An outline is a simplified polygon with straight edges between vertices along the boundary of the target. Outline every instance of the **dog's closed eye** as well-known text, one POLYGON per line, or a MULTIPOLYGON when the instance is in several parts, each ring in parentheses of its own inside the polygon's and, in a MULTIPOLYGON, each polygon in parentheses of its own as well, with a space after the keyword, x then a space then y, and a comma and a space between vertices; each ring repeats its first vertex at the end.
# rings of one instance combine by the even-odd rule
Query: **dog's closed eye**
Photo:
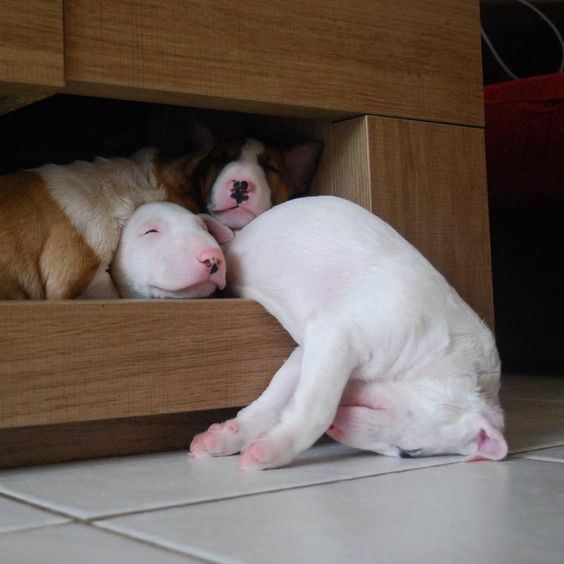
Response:
POLYGON ((158 230, 156 229, 151 229, 147 231, 142 235, 147 235, 153 233, 158 233, 158 230))

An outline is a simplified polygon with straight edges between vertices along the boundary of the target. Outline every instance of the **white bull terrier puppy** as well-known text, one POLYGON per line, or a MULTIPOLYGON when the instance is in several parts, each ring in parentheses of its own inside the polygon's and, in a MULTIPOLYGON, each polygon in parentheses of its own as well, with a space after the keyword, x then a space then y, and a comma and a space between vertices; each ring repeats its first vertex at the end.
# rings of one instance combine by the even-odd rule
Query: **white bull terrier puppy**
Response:
POLYGON ((469 459, 503 459, 508 451, 503 435, 503 415, 497 399, 501 367, 492 333, 431 264, 385 222, 355 204, 335 197, 319 196, 294 200, 270 209, 248 225, 224 248, 228 273, 228 285, 234 293, 260 302, 284 327, 299 345, 273 378, 265 392, 232 420, 213 426, 193 439, 190 449, 193 455, 226 455, 241 451, 240 465, 244 469, 262 469, 284 465, 315 442, 325 431, 342 443, 388 455, 417 456, 451 453, 469 455, 469 459))
POLYGON ((225 288, 226 274, 225 260, 218 242, 225 243, 234 237, 232 231, 213 218, 204 214, 196 215, 175 203, 157 202, 140 206, 131 217, 123 230, 119 246, 111 267, 111 274, 122 298, 199 298, 211 295, 217 288, 225 288))

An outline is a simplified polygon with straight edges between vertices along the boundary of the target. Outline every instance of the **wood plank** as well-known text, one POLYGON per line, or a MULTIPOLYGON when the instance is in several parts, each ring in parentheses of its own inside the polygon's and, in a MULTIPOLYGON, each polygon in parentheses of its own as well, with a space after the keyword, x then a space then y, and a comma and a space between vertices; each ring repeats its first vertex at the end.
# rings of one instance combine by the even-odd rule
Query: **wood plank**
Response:
POLYGON ((443 125, 404 120, 371 117, 366 118, 369 134, 369 155, 372 179, 371 194, 372 210, 389 222, 425 255, 490 326, 494 323, 488 206, 485 167, 484 136, 481 129, 443 125))
POLYGON ((258 304, 248 300, 205 299, 180 301, 114 301, 0 302, 0 428, 51 424, 182 412, 245 405, 257 397, 294 346, 289 336, 258 304))
POLYGON ((493 327, 493 305, 487 193, 485 174, 483 130, 479 129, 396 119, 364 116, 331 125, 326 141, 329 160, 334 164, 329 173, 324 172, 324 182, 316 184, 316 193, 336 195, 353 201, 372 211, 387 221, 422 252, 459 292, 462 297, 493 327))
POLYGON ((62 0, 2 0, 2 15, 0 19, 0 93, 11 94, 38 90, 43 91, 62 87, 64 83, 63 14, 62 0))
POLYGON ((57 463, 73 460, 127 455, 161 451, 186 449, 194 435, 206 429, 210 424, 232 418, 238 409, 223 409, 199 412, 171 414, 40 426, 0 429, 0 468, 57 463))
POLYGON ((346 2, 318 0, 276 0, 269 2, 254 0, 202 2, 195 0, 65 0, 65 35, 67 91, 172 103, 248 111, 285 113, 292 108, 328 115, 370 113, 476 125, 483 123, 478 0, 353 0, 346 2))

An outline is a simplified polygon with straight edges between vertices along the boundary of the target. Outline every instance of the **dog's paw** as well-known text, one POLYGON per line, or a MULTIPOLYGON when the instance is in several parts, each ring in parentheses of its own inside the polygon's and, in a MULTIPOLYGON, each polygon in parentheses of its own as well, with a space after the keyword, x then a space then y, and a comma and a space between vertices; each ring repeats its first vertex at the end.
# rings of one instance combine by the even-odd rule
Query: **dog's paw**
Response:
POLYGON ((208 430, 195 436, 192 441, 189 450, 190 454, 194 456, 223 456, 233 454, 238 452, 243 448, 245 440, 243 435, 236 420, 232 419, 222 423, 217 423, 210 426, 208 430))
POLYGON ((289 437, 282 438, 271 435, 263 435, 251 444, 241 452, 240 461, 240 468, 243 470, 258 470, 282 466, 290 462, 296 454, 292 447, 292 442, 289 437))

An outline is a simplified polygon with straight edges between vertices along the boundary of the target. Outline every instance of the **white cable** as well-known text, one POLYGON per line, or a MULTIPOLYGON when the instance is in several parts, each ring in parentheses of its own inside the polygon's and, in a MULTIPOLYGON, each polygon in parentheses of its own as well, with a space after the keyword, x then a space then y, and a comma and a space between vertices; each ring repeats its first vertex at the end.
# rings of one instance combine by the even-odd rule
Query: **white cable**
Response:
MULTIPOLYGON (((517 2, 531 9, 550 26, 557 38, 561 49, 562 57, 560 65, 556 72, 562 72, 564 69, 564 40, 559 31, 549 18, 538 8, 525 0, 514 0, 517 2)), ((498 63, 509 76, 514 79, 521 78, 512 72, 502 59, 493 45, 483 27, 480 26, 482 38, 489 48, 492 54, 498 63)))

